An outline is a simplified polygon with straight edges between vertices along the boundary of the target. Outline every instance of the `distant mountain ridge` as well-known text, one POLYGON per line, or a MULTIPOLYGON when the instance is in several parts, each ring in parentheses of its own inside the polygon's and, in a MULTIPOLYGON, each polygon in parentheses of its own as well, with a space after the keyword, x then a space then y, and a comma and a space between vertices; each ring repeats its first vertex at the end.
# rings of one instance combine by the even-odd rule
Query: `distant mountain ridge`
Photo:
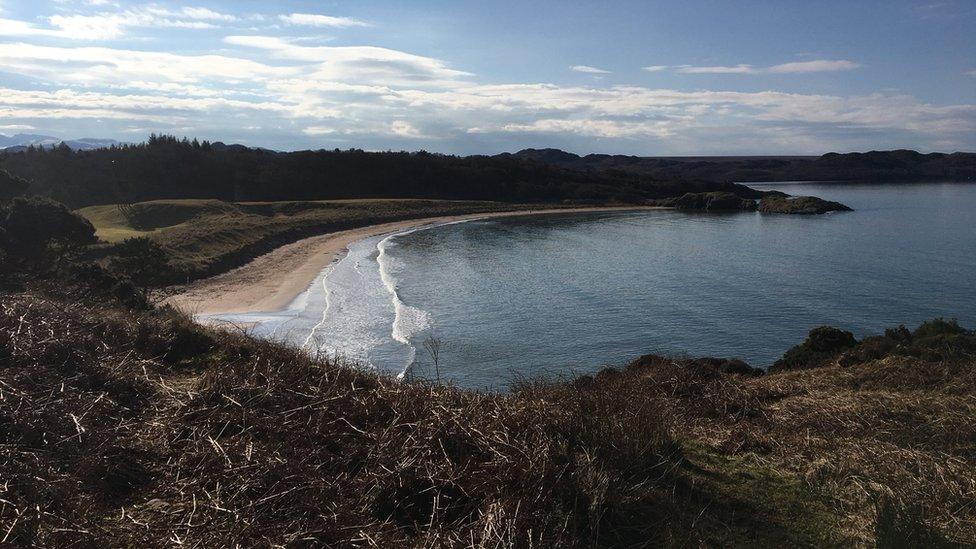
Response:
POLYGON ((15 152, 32 146, 36 147, 53 148, 63 143, 73 150, 89 150, 109 147, 122 144, 118 141, 113 139, 99 138, 84 138, 67 140, 57 137, 45 135, 20 133, 10 136, 0 134, 0 149, 15 152))
POLYGON ((676 178, 734 182, 841 180, 951 180, 976 181, 976 153, 921 153, 911 150, 873 151, 865 153, 828 153, 819 157, 807 156, 787 156, 655 157, 597 154, 582 156, 557 149, 525 149, 516 153, 499 155, 534 161, 567 168, 600 171, 615 171, 645 175, 665 179, 676 178))

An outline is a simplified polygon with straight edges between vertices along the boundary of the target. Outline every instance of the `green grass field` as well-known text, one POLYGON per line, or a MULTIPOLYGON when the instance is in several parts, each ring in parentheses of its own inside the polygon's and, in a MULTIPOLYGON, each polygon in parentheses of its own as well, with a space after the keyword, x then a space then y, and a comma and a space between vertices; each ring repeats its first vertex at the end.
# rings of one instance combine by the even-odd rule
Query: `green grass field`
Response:
POLYGON ((359 200, 260 202, 232 203, 215 200, 162 200, 131 204, 124 207, 109 205, 87 207, 76 211, 95 225, 99 239, 112 245, 130 238, 145 237, 161 245, 166 251, 179 279, 204 277, 231 268, 274 248, 305 237, 379 223, 425 217, 523 209, 531 206, 496 202, 407 199, 369 199, 359 200))
POLYGON ((130 213, 126 214, 119 206, 114 204, 87 207, 77 211, 95 226, 98 238, 109 243, 115 243, 129 238, 151 236, 158 232, 163 233, 189 223, 192 227, 193 222, 216 216, 241 213, 240 209, 231 204, 215 200, 161 200, 134 204, 130 213))

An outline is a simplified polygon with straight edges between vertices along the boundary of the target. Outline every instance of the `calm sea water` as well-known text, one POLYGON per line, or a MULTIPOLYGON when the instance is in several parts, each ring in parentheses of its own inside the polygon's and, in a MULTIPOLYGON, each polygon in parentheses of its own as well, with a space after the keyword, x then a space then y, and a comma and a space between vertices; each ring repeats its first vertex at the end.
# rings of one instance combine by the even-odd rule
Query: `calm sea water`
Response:
POLYGON ((433 334, 441 343, 440 376, 471 388, 503 387, 517 376, 558 376, 591 372, 605 365, 622 365, 644 353, 740 357, 753 365, 767 367, 815 326, 829 324, 866 336, 901 323, 912 326, 932 317, 955 317, 965 325, 976 327, 976 184, 849 185, 783 183, 753 186, 845 202, 857 211, 808 217, 751 213, 708 214, 667 211, 537 216, 465 222, 368 239, 351 245, 348 255, 330 267, 288 311, 274 315, 242 315, 233 320, 261 320, 256 333, 347 358, 367 366, 400 374, 412 364, 417 375, 432 374, 431 359, 422 343, 433 334))

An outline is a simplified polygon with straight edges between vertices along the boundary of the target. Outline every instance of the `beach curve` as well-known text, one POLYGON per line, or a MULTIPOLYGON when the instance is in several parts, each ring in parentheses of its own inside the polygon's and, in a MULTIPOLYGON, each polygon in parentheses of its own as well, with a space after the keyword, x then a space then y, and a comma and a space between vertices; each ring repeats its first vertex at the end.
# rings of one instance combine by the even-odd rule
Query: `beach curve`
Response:
POLYGON ((307 290, 321 272, 341 256, 350 244, 369 237, 455 222, 503 217, 614 211, 637 211, 663 209, 658 207, 622 206, 582 207, 502 211, 420 218, 383 223, 308 237, 272 250, 235 269, 176 288, 176 292, 161 301, 195 316, 271 312, 278 312, 284 309, 297 297, 307 290))

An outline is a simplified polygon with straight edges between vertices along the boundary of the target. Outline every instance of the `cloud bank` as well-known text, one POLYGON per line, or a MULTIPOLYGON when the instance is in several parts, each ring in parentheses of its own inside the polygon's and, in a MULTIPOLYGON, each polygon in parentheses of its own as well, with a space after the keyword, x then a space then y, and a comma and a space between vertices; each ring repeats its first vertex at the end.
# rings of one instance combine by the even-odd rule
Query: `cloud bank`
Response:
MULTIPOLYGON (((648 154, 820 153, 828 149, 911 146, 935 149, 972 148, 976 129, 976 104, 935 105, 904 94, 831 95, 775 91, 685 90, 622 84, 598 86, 590 76, 610 75, 609 71, 586 64, 569 67, 585 85, 538 82, 493 83, 444 59, 373 45, 313 45, 288 31, 300 27, 348 28, 368 25, 358 19, 303 13, 262 16, 223 13, 200 7, 164 8, 152 5, 109 11, 51 15, 44 24, 0 18, 0 73, 17 77, 0 81, 0 128, 39 128, 52 133, 141 140, 150 130, 284 148, 308 147, 421 148, 463 153, 511 150, 529 145, 648 154), (148 27, 176 29, 180 32, 213 32, 220 45, 205 52, 167 51, 154 42, 138 42, 134 48, 104 41, 148 27)), ((724 66, 654 65, 633 68, 649 73, 802 75, 858 69, 854 61, 821 59, 766 66, 743 64, 724 66)))

